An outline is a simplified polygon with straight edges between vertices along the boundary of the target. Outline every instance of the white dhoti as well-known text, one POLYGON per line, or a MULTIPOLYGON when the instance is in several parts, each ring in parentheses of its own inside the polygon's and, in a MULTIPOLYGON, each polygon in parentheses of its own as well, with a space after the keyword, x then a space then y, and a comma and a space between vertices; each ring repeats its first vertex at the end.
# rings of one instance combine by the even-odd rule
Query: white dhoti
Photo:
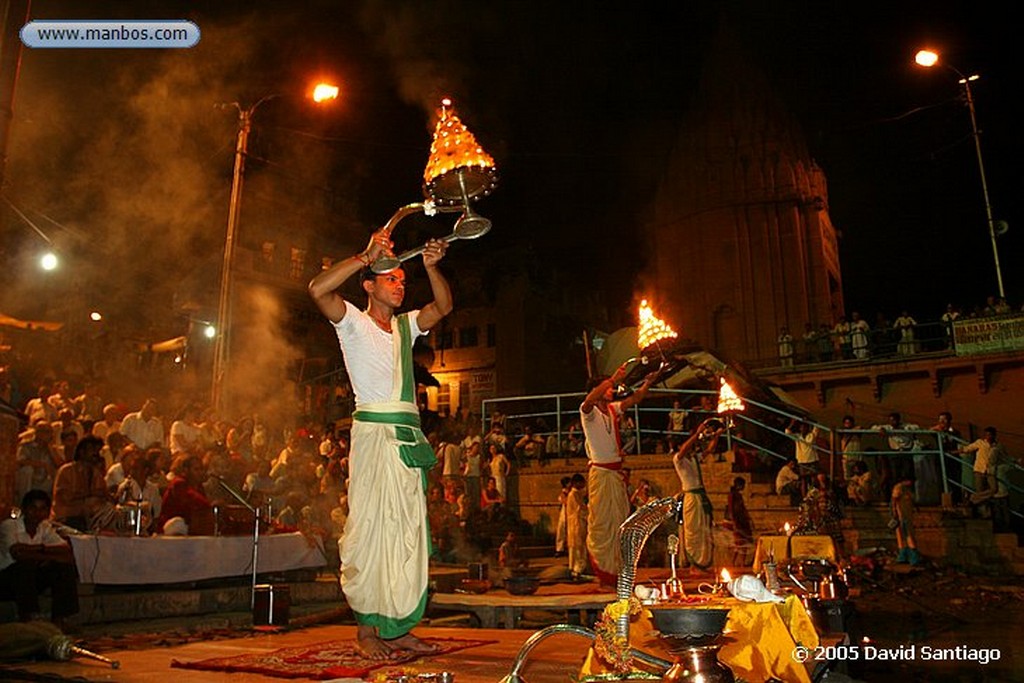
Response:
POLYGON ((688 563, 701 569, 706 569, 711 566, 714 558, 714 546, 713 542, 711 505, 703 489, 684 491, 683 508, 683 520, 681 534, 685 555, 688 563))
POLYGON ((589 509, 587 535, 587 548, 594 574, 604 583, 615 584, 622 566, 621 551, 621 542, 619 528, 628 516, 630 511, 626 482, 621 469, 612 469, 592 464, 588 471, 588 483, 589 509))
MULTIPOLYGON (((390 639, 404 635, 422 619, 427 599, 428 563, 431 544, 424 491, 423 469, 407 465, 403 460, 402 447, 415 445, 415 437, 410 441, 407 427, 365 421, 358 418, 353 421, 350 466, 349 500, 350 511, 340 543, 341 586, 359 624, 376 626, 381 638, 390 639)), ((366 413, 364 407, 356 415, 366 413)))

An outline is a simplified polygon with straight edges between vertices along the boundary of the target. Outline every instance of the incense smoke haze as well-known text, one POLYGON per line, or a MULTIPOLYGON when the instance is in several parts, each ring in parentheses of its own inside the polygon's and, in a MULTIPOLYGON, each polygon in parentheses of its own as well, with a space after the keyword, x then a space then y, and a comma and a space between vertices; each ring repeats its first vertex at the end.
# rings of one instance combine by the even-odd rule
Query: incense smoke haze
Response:
MULTIPOLYGON (((189 316, 215 321, 237 121, 235 107, 216 108, 214 104, 237 102, 245 106, 280 89, 271 66, 277 59, 275 39, 282 27, 252 15, 237 21, 201 21, 202 41, 196 49, 175 51, 35 50, 24 54, 16 104, 16 119, 11 140, 7 195, 52 238, 64 261, 53 282, 44 282, 33 266, 26 266, 0 298, 0 310, 31 317, 75 321, 93 309, 102 311, 110 328, 108 355, 129 356, 133 343, 151 343, 187 332, 189 316)), ((300 160, 286 136, 278 141, 257 131, 252 136, 239 242, 252 248, 277 231, 278 257, 288 258, 289 248, 286 220, 303 212, 304 192, 282 198, 275 185, 275 172, 321 188, 327 186, 325 152, 305 148, 300 160), (270 156, 279 167, 259 163, 270 156)), ((236 333, 231 384, 247 388, 237 409, 250 411, 274 395, 273 409, 290 411, 291 389, 283 390, 286 365, 300 354, 284 342, 282 308, 265 295, 254 301, 235 301, 235 316, 258 316, 262 324, 247 327, 244 340, 236 333)), ((53 377, 72 372, 61 357, 39 362, 53 377)), ((144 390, 130 385, 114 388, 127 399, 144 390)), ((198 398, 205 398, 209 379, 199 378, 198 398)), ((40 245, 23 240, 25 258, 40 245)), ((27 226, 7 226, 20 237, 27 226)), ((268 114, 277 102, 265 104, 268 114)))

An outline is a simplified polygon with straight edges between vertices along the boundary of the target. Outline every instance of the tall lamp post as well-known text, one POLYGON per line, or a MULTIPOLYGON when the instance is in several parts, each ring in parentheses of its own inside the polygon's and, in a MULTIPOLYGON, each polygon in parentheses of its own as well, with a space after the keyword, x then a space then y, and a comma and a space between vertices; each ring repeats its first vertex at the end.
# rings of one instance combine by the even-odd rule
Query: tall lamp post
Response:
MULTIPOLYGON (((996 226, 991 207, 980 141, 980 136, 976 121, 976 113, 970 83, 979 79, 978 74, 966 75, 949 63, 943 62, 945 66, 957 75, 959 84, 963 86, 966 102, 968 107, 973 139, 979 171, 988 228, 992 249, 999 296, 1005 299, 1005 293, 998 250, 996 226)), ((917 52, 915 56, 915 61, 918 65, 929 68, 939 64, 939 54, 931 50, 924 49, 917 52)))
MULTIPOLYGON (((220 286, 214 350, 211 404, 215 410, 221 411, 230 363, 230 336, 232 320, 232 292, 234 256, 241 211, 241 200, 244 181, 244 173, 253 116, 258 108, 266 102, 276 98, 281 94, 272 94, 263 97, 245 109, 237 101, 221 107, 235 107, 238 113, 238 126, 235 155, 220 286)), ((338 87, 320 83, 314 87, 312 98, 319 103, 338 98, 338 87)))

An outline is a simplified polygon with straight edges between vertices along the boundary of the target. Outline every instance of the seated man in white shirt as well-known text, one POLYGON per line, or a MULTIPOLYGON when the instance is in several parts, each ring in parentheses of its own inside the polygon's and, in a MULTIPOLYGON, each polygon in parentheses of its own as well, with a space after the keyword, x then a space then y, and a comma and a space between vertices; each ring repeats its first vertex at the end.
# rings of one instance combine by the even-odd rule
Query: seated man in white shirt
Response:
POLYGON ((790 504, 794 507, 798 507, 802 501, 801 478, 798 470, 796 458, 790 458, 778 472, 775 483, 775 492, 779 495, 788 495, 790 499, 790 504))
POLYGON ((58 535, 49 521, 52 501, 48 493, 38 490, 30 490, 22 497, 20 517, 4 519, 0 524, 0 598, 16 600, 19 621, 29 621, 40 618, 39 594, 46 588, 50 588, 52 595, 52 621, 59 627, 63 627, 64 619, 78 613, 77 579, 73 553, 67 542, 58 535))

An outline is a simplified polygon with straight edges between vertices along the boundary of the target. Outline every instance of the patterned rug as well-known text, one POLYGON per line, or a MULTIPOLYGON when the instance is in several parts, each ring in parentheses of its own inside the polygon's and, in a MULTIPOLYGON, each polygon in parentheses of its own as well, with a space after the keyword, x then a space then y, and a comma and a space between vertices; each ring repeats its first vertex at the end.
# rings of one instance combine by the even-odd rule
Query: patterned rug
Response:
POLYGON ((172 659, 171 667, 210 671, 255 673, 280 678, 305 678, 317 680, 327 680, 337 678, 362 678, 375 669, 406 664, 422 657, 433 657, 497 642, 493 640, 478 640, 451 638, 424 638, 425 642, 437 645, 439 650, 426 656, 414 653, 399 654, 384 661, 368 659, 361 654, 355 640, 338 640, 298 647, 285 648, 274 651, 186 662, 172 659))

